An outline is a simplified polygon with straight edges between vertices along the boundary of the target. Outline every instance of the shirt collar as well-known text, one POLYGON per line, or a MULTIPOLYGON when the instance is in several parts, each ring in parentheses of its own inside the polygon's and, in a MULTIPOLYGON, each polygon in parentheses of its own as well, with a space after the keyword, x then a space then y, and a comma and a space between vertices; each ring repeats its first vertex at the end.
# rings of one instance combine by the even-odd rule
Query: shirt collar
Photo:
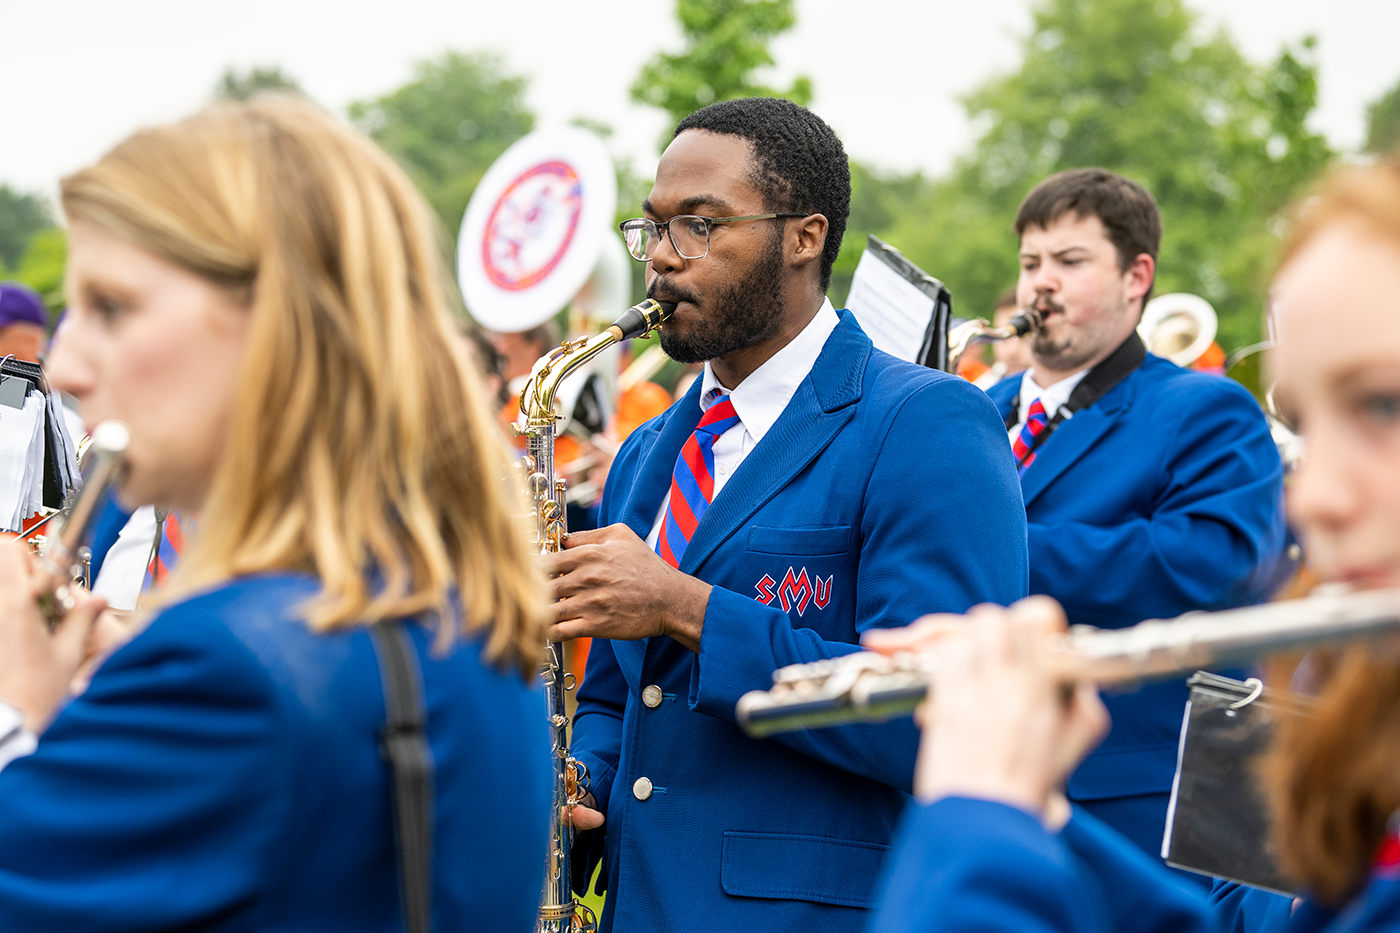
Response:
POLYGON ((727 393, 744 427, 757 443, 779 418, 810 371, 830 335, 840 321, 829 299, 824 299, 822 306, 803 330, 731 391, 720 384, 708 361, 704 367, 700 404, 702 411, 707 410, 717 396, 727 393))
POLYGON ((1047 388, 1041 388, 1033 378, 1034 370, 1032 367, 1023 374, 1020 391, 1020 421, 1024 422, 1028 415, 1029 407, 1036 399, 1040 399, 1048 416, 1052 417, 1062 406, 1066 405, 1073 391, 1089 372, 1087 368, 1061 380, 1047 388))

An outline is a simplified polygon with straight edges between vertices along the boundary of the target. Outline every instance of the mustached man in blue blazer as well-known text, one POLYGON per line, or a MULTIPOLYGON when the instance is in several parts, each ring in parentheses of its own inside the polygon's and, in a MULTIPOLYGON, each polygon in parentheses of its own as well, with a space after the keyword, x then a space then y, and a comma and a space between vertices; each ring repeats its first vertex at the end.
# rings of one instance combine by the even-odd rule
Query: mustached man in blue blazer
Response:
MULTIPOLYGON (((1154 199, 1142 186, 1103 169, 1065 171, 1044 181, 1023 200, 1015 222, 1021 239, 1018 301, 1042 309, 1046 323, 1030 340, 1033 367, 990 388, 1017 452, 1028 525, 1032 593, 1051 595, 1063 605, 1071 623, 1114 629, 1149 619, 1256 603, 1267 596, 1286 567, 1281 463, 1262 411, 1243 387, 1223 377, 1191 372, 1144 352, 1135 329, 1152 288, 1162 225, 1154 199), (1095 384, 1107 387, 1101 398, 1078 409, 1080 394, 1095 384)), ((1106 696, 1113 731, 1069 780, 1068 796, 1150 852, 1160 851, 1186 689, 1182 680, 1106 696)))
POLYGON ((862 725, 755 741, 734 724, 735 703, 744 692, 770 686, 774 668, 849 653, 865 629, 902 624, 935 609, 1014 600, 1026 588, 1025 518, 1001 423, 987 397, 962 380, 875 351, 849 311, 838 314, 823 297, 849 211, 849 167, 840 141, 818 117, 788 101, 755 99, 718 103, 683 120, 661 160, 643 219, 623 224, 634 257, 645 260, 650 294, 679 303, 660 339, 672 358, 707 363, 704 374, 675 406, 631 435, 612 467, 602 503, 603 529, 573 535, 554 563, 559 637, 594 636, 575 724, 573 751, 590 768, 596 809, 576 810, 576 827, 600 827, 577 841, 584 872, 604 860, 605 930, 642 931, 691 929, 793 931, 861 929, 896 820, 908 799, 917 740, 910 722, 862 725), (719 436, 694 437, 713 421, 719 436))

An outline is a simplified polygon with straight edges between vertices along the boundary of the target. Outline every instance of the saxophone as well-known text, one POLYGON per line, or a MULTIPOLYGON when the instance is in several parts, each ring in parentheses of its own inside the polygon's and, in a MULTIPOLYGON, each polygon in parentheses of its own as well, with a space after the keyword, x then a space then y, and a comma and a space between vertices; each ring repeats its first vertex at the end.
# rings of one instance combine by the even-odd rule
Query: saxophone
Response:
POLYGON ((1004 325, 996 327, 984 319, 969 320, 953 328, 948 334, 949 350, 946 371, 956 373, 960 362, 972 343, 979 341, 990 342, 1024 336, 1039 329, 1043 322, 1043 314, 1032 305, 1022 309, 1004 325))
MULTIPOLYGON (((560 552, 567 530, 565 508, 565 482, 555 472, 554 453, 558 415, 555 410, 555 398, 560 382, 614 343, 651 332, 673 312, 676 305, 648 299, 631 308, 599 335, 565 342, 536 362, 530 381, 521 393, 520 408, 525 420, 515 431, 526 436, 526 454, 521 461, 531 502, 535 544, 541 554, 560 552)), ((574 676, 565 670, 562 642, 547 643, 542 674, 547 696, 547 714, 551 737, 551 760, 554 774, 549 848, 544 889, 536 926, 537 933, 584 933, 597 928, 593 913, 574 898, 571 889, 572 808, 586 797, 589 777, 585 766, 570 756, 565 695, 575 687, 574 676)))

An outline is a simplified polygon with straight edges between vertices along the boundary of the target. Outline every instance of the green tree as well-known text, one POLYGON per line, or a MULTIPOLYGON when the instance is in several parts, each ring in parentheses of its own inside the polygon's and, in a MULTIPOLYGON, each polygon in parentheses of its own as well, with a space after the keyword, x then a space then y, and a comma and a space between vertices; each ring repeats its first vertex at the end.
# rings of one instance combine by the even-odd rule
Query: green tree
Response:
POLYGON ((7 185, 0 184, 0 273, 7 268, 12 269, 19 263, 32 237, 40 231, 54 226, 54 220, 46 203, 37 195, 18 192, 7 185))
MULTIPOLYGON (((773 38, 791 28, 796 22, 792 0, 676 0, 676 11, 687 45, 679 54, 659 53, 646 64, 631 87, 633 100, 666 110, 673 125, 697 109, 714 101, 756 96, 783 97, 805 106, 810 102, 812 91, 811 79, 800 75, 787 90, 778 90, 755 82, 755 71, 775 64, 768 47, 773 38)), ((663 135, 663 145, 670 140, 670 130, 663 135)))
POLYGON ((57 310, 64 305, 63 284, 66 256, 66 232, 61 228, 52 226, 39 231, 31 237, 24 254, 16 267, 8 273, 6 277, 24 283, 39 292, 50 309, 57 310))
POLYGON ((1367 107, 1367 134, 1364 151, 1379 155, 1387 154, 1400 144, 1400 82, 1367 107))
POLYGON ((246 101, 260 93, 281 91, 299 94, 304 93, 296 80, 285 73, 280 66, 255 66, 244 72, 239 72, 231 66, 226 68, 214 90, 214 97, 221 100, 246 101))
POLYGON ((525 104, 526 78, 508 74, 501 58, 488 53, 448 52, 435 59, 417 63, 411 82, 378 99, 352 103, 348 109, 351 121, 377 141, 404 166, 454 238, 471 195, 489 166, 508 146, 533 128, 535 118, 525 104))
MULTIPOLYGON (((997 294, 1015 281, 1017 241, 1011 226, 1019 200, 1044 177, 1070 167, 1102 166, 1142 182, 1160 202, 1165 226, 1156 293, 1182 290, 1201 294, 1214 304, 1221 317, 1220 342, 1228 349, 1257 340, 1266 281, 1284 209, 1333 156, 1325 141, 1305 126, 1316 103, 1316 69, 1311 38, 1285 50, 1267 67, 1248 63, 1225 33, 1203 34, 1183 0, 1040 0, 1018 71, 988 81, 964 100, 970 117, 986 130, 946 177, 927 183, 901 179, 914 193, 890 202, 901 209, 887 227, 872 229, 950 285, 961 313, 987 315, 997 294)), ((847 250, 863 249, 864 233, 848 241, 847 250)), ((842 267, 853 268, 855 259, 843 257, 842 267)))

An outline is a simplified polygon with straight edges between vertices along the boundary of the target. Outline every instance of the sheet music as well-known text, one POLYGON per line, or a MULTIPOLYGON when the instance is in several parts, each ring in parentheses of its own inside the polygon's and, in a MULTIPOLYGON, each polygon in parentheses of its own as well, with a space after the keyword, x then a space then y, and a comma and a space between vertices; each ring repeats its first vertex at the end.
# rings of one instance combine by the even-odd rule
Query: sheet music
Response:
POLYGON ((32 391, 25 399, 23 409, 0 405, 0 529, 18 532, 24 519, 35 513, 36 487, 38 487, 37 500, 42 505, 44 400, 42 394, 32 391))
POLYGON ((934 300, 885 261, 881 250, 868 245, 858 264, 846 304, 875 347, 901 359, 916 362, 934 310, 934 300))

